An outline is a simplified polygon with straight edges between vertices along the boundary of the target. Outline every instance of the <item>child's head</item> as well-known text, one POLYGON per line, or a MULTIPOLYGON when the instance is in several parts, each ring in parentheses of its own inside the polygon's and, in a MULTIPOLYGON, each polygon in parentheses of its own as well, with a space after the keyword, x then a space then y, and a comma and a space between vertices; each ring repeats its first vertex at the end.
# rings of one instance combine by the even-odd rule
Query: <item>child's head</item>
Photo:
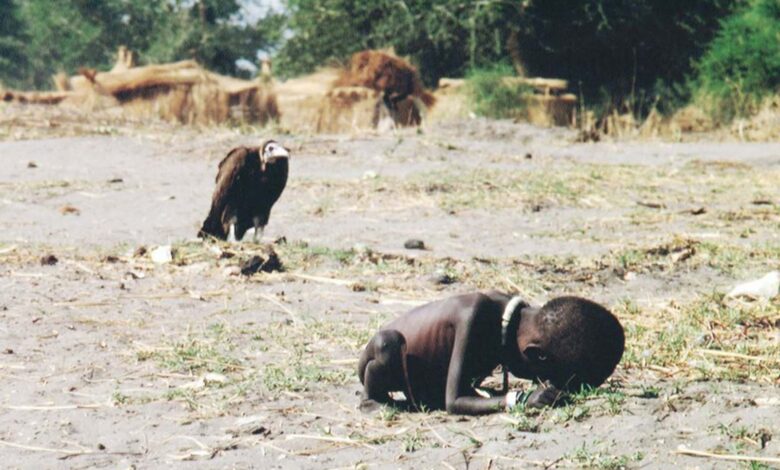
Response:
POLYGON ((521 357, 521 375, 533 379, 549 380, 559 389, 577 390, 582 385, 599 386, 611 375, 623 354, 625 341, 623 329, 616 317, 600 305, 588 300, 576 297, 559 297, 548 302, 539 309, 523 309, 517 336, 521 357))

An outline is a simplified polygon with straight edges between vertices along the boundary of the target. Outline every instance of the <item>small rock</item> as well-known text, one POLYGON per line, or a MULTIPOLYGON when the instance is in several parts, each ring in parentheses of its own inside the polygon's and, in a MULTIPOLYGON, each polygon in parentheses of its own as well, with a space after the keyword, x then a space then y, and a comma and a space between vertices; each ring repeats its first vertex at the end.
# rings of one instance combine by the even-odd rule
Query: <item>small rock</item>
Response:
POLYGON ((524 158, 529 160, 533 158, 531 153, 526 153, 524 158))
POLYGON ((287 244, 287 240, 285 236, 282 236, 274 240, 273 244, 278 245, 285 245, 287 244))
POLYGON ((770 299, 778 295, 780 288, 780 271, 772 271, 759 279, 743 283, 736 286, 727 294, 727 297, 747 297, 755 299, 770 299))
POLYGON ((240 268, 241 274, 246 275, 252 275, 260 270, 265 260, 261 256, 255 255, 250 258, 242 263, 240 268))
POLYGON ((147 254, 147 248, 144 246, 140 246, 133 252, 133 256, 136 257, 141 257, 147 254))
POLYGON ((101 450, 106 450, 106 446, 104 444, 100 443, 98 443, 96 447, 98 448, 96 449, 103 451, 101 450))
POLYGON ((48 255, 43 256, 40 260, 41 265, 48 266, 56 265, 58 263, 58 259, 55 255, 51 254, 46 254, 48 255))
POLYGON ((267 416, 259 415, 252 415, 254 416, 249 416, 238 418, 230 429, 226 431, 236 437, 240 435, 261 435, 265 436, 271 433, 265 424, 268 420, 267 416))
POLYGON ((430 276, 430 280, 433 284, 440 285, 447 285, 455 283, 457 279, 443 270, 437 270, 430 276))
POLYGON ((119 183, 123 183, 124 180, 121 178, 113 178, 109 180, 108 179, 108 183, 113 184, 119 183))
POLYGON ((378 177, 378 173, 377 172, 372 170, 369 170, 363 173, 363 179, 375 179, 378 177))
POLYGON ((207 373, 203 376, 203 380, 206 385, 211 384, 224 384, 228 382, 228 379, 226 375, 215 373, 207 373))
POLYGON ((350 287, 353 292, 363 292, 367 290, 365 284, 358 282, 354 282, 356 283, 352 283, 350 287))
POLYGON ((65 204, 67 205, 62 206, 59 210, 62 215, 70 215, 68 214, 76 215, 80 215, 80 210, 74 206, 65 204))
POLYGON ((267 272, 281 271, 283 268, 282 264, 278 256, 274 250, 269 249, 265 256, 255 255, 241 263, 240 270, 241 274, 249 276, 258 272, 258 271, 267 272))
POLYGON ((426 249, 426 247, 423 241, 419 239, 409 239, 404 242, 404 248, 409 249, 413 249, 422 250, 426 249))
POLYGON ((38 165, 33 161, 29 161, 27 165, 27 168, 32 168, 30 169, 38 168, 38 165))
POLYGON ((157 264, 167 264, 173 262, 173 256, 172 249, 170 245, 163 245, 158 247, 151 251, 150 256, 153 262, 157 264))
POLYGON ((108 255, 104 257, 103 261, 107 263, 116 263, 120 260, 119 259, 117 256, 113 255, 108 255))
POLYGON ((5 348, 3 351, 4 354, 14 354, 14 350, 10 348, 5 348))

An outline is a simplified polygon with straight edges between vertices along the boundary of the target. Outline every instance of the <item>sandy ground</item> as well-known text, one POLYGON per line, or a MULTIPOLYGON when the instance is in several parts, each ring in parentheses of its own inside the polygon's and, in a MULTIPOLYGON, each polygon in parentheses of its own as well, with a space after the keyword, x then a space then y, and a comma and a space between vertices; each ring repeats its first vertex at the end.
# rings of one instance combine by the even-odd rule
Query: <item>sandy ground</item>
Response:
MULTIPOLYGON (((362 345, 377 327, 417 303, 479 288, 517 289, 538 302, 563 293, 583 294, 613 308, 626 323, 652 322, 655 314, 778 268, 780 244, 780 143, 639 142, 575 143, 573 132, 478 120, 382 136, 302 136, 177 129, 0 142, 0 416, 0 441, 5 468, 180 468, 523 468, 532 467, 671 468, 743 468, 744 463, 681 455, 678 446, 724 454, 780 458, 780 400, 777 361, 764 362, 769 369, 726 380, 720 375, 702 378, 686 368, 648 365, 633 356, 617 371, 605 395, 595 395, 574 406, 529 416, 518 413, 466 419, 437 413, 363 415, 356 410, 359 383, 353 369, 362 345), (204 246, 193 237, 208 208, 217 161, 234 145, 255 143, 274 136, 293 149, 290 183, 273 212, 264 242, 287 238, 277 248, 288 272, 235 276, 235 265, 257 247, 248 242, 235 248, 204 246), (763 256, 713 257, 703 263, 654 261, 634 270, 627 255, 681 239, 751 251, 761 246, 763 256), (137 248, 173 244, 176 262, 157 266, 137 248), (444 270, 456 279, 452 285, 437 285, 431 276, 444 270), (404 250, 408 238, 424 239, 428 251, 404 250), (55 254, 55 265, 41 265, 41 256, 55 254), (238 256, 220 258, 221 249, 238 256)), ((776 338, 764 351, 780 351, 777 325, 770 324, 760 338, 776 338)), ((776 302, 761 310, 777 318, 776 302)))

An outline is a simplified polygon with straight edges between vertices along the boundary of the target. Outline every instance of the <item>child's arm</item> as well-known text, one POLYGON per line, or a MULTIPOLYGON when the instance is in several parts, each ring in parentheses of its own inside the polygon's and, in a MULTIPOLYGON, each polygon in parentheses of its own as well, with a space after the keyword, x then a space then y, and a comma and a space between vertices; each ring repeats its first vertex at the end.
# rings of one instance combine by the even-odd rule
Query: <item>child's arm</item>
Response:
POLYGON ((469 314, 464 316, 457 327, 451 358, 447 375, 447 381, 445 399, 445 405, 447 412, 452 414, 473 415, 487 414, 505 410, 514 405, 515 392, 511 392, 506 396, 499 396, 487 398, 476 396, 471 386, 471 377, 466 376, 464 370, 468 369, 468 360, 481 353, 473 335, 473 323, 474 315, 469 314))

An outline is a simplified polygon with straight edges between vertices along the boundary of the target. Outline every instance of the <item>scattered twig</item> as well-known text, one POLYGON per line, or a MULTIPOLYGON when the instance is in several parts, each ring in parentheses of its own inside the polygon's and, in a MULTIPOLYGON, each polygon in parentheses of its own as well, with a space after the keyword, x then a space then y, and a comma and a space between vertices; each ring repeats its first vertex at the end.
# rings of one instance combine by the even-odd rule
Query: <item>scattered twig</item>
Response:
POLYGON ((65 260, 65 263, 74 266, 76 269, 84 272, 91 275, 95 275, 96 273, 95 271, 85 266, 81 263, 75 261, 69 260, 65 260))
POLYGON ((424 425, 429 429, 434 436, 435 438, 441 442, 443 446, 448 447, 455 447, 447 441, 428 423, 424 421, 424 425))
POLYGON ((71 405, 57 405, 47 406, 43 405, 39 406, 35 405, 2 405, 2 408, 11 410, 24 411, 50 411, 61 410, 84 409, 92 409, 110 406, 105 403, 93 403, 95 404, 71 405))
POLYGON ((741 461, 773 463, 780 463, 780 458, 772 457, 753 456, 737 454, 718 454, 704 451, 700 451, 686 448, 681 446, 674 452, 678 454, 716 459, 720 460, 741 461))
POLYGON ((551 465, 549 462, 516 458, 508 457, 500 455, 493 455, 482 453, 474 453, 471 457, 479 457, 496 460, 497 459, 521 463, 527 465, 532 465, 547 468, 551 465))
POLYGON ((655 209, 662 209, 666 207, 663 203, 654 202, 638 201, 637 200, 637 205, 644 207, 655 209))
POLYGON ((2 255, 13 252, 14 251, 18 248, 17 247, 16 245, 11 245, 11 246, 1 249, 0 250, 0 255, 2 255))
POLYGON ((323 283, 345 286, 350 286, 356 283, 356 281, 352 280, 339 279, 317 276, 310 275, 299 273, 287 273, 291 277, 306 280, 323 283))
POLYGON ((280 302, 269 295, 260 293, 259 297, 264 299, 277 306, 290 315, 291 319, 292 319, 293 323, 300 323, 300 320, 296 312, 286 306, 280 302))
POLYGON ((35 446, 31 446, 10 442, 11 441, 0 440, 0 445, 10 447, 33 451, 42 452, 56 453, 63 454, 70 456, 89 454, 97 453, 94 451, 75 450, 69 449, 57 449, 35 446))
POLYGON ((344 438, 332 436, 322 436, 299 434, 290 434, 286 436, 286 440, 298 439, 302 439, 319 440, 323 441, 339 443, 344 444, 361 446, 372 450, 376 449, 372 446, 363 442, 348 438, 344 438))
POLYGON ((443 460, 440 463, 444 466, 451 470, 457 470, 452 465, 447 462, 443 460))
POLYGON ((754 361, 758 362, 771 360, 772 359, 760 356, 752 356, 743 354, 724 351, 704 349, 700 349, 696 351, 702 354, 723 357, 742 359, 750 361, 754 361))

